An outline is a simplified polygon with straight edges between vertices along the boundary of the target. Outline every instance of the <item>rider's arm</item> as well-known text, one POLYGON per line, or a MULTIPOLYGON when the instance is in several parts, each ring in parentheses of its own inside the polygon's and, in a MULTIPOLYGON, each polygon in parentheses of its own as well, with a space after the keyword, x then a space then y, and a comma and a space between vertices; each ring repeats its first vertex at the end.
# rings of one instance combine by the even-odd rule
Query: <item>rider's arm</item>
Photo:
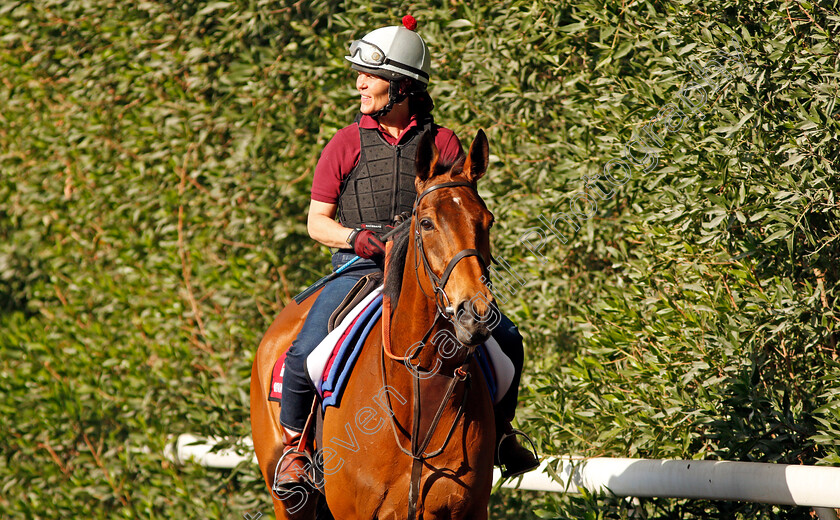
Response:
POLYGON ((341 225, 335 219, 338 204, 334 204, 311 200, 308 216, 307 228, 311 238, 328 247, 335 248, 346 248, 350 247, 346 241, 352 230, 341 225))

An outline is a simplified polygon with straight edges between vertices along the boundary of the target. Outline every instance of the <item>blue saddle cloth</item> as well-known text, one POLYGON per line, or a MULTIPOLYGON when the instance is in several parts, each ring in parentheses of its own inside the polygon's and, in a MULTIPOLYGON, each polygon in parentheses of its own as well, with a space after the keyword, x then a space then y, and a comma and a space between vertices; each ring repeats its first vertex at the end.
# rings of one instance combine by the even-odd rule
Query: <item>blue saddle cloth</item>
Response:
POLYGON ((342 342, 337 347, 339 351, 334 354, 329 371, 325 373, 320 388, 322 397, 322 406, 325 410, 327 406, 338 406, 344 389, 363 345, 370 332, 382 314, 382 296, 380 295, 369 304, 357 318, 342 342))
MULTIPOLYGON (((339 406, 344 389, 367 337, 381 316, 383 311, 382 296, 379 295, 361 312, 342 340, 336 344, 336 348, 320 383, 316 385, 322 398, 322 407, 325 411, 328 406, 339 406)), ((487 382, 491 396, 496 396, 498 388, 495 373, 486 346, 482 344, 475 352, 475 356, 487 382)))

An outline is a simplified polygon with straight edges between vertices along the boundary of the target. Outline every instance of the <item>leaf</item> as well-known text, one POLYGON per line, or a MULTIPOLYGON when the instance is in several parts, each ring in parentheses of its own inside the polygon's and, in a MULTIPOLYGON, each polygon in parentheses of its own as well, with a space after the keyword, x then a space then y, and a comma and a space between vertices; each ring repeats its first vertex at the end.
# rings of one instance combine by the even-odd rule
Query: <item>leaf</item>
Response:
POLYGON ((618 48, 613 55, 613 59, 617 60, 623 57, 629 53, 634 47, 633 42, 623 42, 618 48))
POLYGON ((806 158, 806 155, 793 153, 786 162, 781 165, 781 167, 787 167, 792 166, 796 164, 805 158, 806 158))
POLYGON ((577 32, 585 29, 586 27, 585 21, 580 21, 578 22, 559 27, 559 31, 566 33, 573 34, 577 32))
POLYGON ((788 235, 791 231, 788 229, 782 229, 773 233, 762 241, 762 243, 770 243, 788 235))
POLYGON ((202 9, 198 11, 197 15, 205 16, 219 10, 226 9, 234 4, 231 2, 218 1, 220 2, 212 2, 202 9))

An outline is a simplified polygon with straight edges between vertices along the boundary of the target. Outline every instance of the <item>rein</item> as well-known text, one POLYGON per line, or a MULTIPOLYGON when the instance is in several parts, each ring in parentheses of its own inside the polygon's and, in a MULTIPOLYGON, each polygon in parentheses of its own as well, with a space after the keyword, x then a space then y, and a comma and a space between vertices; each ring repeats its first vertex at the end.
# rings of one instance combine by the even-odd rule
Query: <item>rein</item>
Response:
MULTIPOLYGON (((448 444, 463 414, 470 388, 470 374, 466 368, 471 359, 471 353, 454 372, 453 376, 443 375, 450 379, 444 396, 439 405, 428 431, 420 443, 420 382, 418 377, 413 377, 413 414, 412 431, 409 437, 411 444, 411 450, 404 448, 400 440, 394 412, 389 393, 385 391, 385 400, 395 443, 402 452, 412 458, 412 464, 408 502, 408 520, 415 520, 419 495, 419 487, 423 462, 441 454, 448 444), (427 448, 444 412, 447 403, 454 392, 456 385, 462 381, 466 382, 458 411, 441 446, 432 453, 424 453, 427 448)), ((381 351, 381 364, 382 388, 387 388, 385 357, 384 347, 381 351)))
MULTIPOLYGON (((420 379, 413 375, 413 419, 411 434, 400 428, 410 439, 410 449, 404 448, 400 440, 394 412, 388 392, 384 393, 392 431, 396 444, 402 452, 412 458, 412 467, 408 500, 409 504, 408 520, 416 520, 419 489, 423 461, 440 455, 444 451, 463 415, 470 388, 470 375, 467 367, 471 361, 473 350, 471 349, 461 365, 451 375, 441 374, 450 380, 428 430, 421 440, 420 425, 421 414, 420 399, 420 379), (439 424, 448 402, 459 382, 464 382, 465 386, 456 415, 441 446, 431 453, 425 453, 439 424)), ((437 276, 432 270, 425 250, 417 216, 417 211, 420 203, 425 196, 439 189, 454 187, 469 187, 475 189, 474 184, 463 181, 452 181, 435 185, 421 192, 415 201, 411 216, 414 220, 415 258, 415 275, 418 285, 425 296, 435 301, 437 312, 433 321, 421 340, 421 346, 425 344, 437 324, 439 319, 443 318, 452 323, 455 312, 445 291, 446 284, 457 263, 466 257, 475 256, 479 258, 485 268, 487 264, 481 253, 476 249, 469 248, 459 251, 448 263, 441 276, 437 276), (434 290, 430 296, 424 289, 419 277, 420 261, 434 290)), ((383 344, 381 352, 381 372, 383 388, 387 388, 386 368, 385 357, 406 364, 415 356, 419 354, 419 348, 413 356, 397 356, 392 353, 390 345, 390 300, 386 299, 383 317, 385 321, 383 344)))

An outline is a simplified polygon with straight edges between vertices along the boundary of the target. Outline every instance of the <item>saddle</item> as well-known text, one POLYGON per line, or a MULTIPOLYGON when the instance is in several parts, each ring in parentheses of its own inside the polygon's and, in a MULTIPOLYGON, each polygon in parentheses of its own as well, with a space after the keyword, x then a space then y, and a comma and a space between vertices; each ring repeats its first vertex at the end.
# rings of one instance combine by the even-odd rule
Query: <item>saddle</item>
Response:
POLYGON ((384 276, 382 272, 378 271, 364 276, 357 282, 331 315, 328 324, 328 332, 332 332, 343 320, 360 302, 377 288, 383 284, 384 276))

